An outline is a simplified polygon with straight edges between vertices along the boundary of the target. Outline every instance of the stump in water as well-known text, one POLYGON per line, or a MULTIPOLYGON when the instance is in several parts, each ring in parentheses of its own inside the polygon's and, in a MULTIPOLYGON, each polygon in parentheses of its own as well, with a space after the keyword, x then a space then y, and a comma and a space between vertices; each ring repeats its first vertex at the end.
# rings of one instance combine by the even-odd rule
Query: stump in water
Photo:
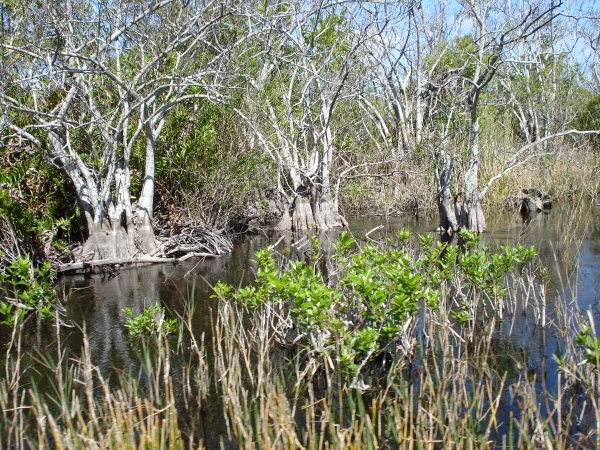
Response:
POLYGON ((549 195, 535 188, 531 188, 529 189, 522 189, 522 191, 516 195, 508 197, 505 201, 505 205, 507 209, 516 210, 525 215, 530 214, 535 214, 550 209, 552 206, 552 201, 549 195))

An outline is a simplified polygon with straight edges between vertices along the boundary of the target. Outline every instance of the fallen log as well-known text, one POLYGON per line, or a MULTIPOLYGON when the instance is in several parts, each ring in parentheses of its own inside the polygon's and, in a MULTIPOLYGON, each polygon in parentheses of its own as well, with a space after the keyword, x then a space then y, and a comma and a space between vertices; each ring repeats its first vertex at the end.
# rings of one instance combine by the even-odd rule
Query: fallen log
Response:
POLYGON ((183 256, 178 258, 176 257, 167 258, 159 257, 142 257, 134 258, 112 259, 95 260, 82 262, 77 262, 61 265, 55 270, 59 273, 63 273, 81 270, 86 270, 101 266, 115 266, 143 264, 169 263, 175 263, 182 262, 193 257, 203 257, 203 258, 220 256, 210 253, 195 252, 191 253, 188 253, 183 256))

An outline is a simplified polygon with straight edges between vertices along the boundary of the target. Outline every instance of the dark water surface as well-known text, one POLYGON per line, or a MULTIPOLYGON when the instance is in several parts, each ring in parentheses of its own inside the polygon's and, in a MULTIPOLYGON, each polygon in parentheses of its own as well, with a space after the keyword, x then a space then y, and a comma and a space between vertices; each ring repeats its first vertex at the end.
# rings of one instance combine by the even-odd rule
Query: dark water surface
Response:
MULTIPOLYGON (((309 247, 296 248, 291 246, 306 239, 301 236, 283 235, 269 232, 241 237, 232 254, 202 261, 190 260, 176 265, 166 264, 135 268, 121 269, 117 276, 103 275, 82 275, 68 276, 58 280, 67 304, 67 319, 85 327, 88 335, 94 363, 107 373, 113 368, 134 369, 137 364, 126 335, 124 308, 132 308, 138 313, 158 302, 173 312, 183 312, 184 299, 192 295, 197 306, 194 321, 195 331, 209 335, 211 328, 211 314, 218 306, 210 286, 220 281, 238 286, 252 280, 254 271, 251 261, 256 250, 277 243, 276 250, 285 255, 301 252, 309 247)), ((563 295, 568 299, 577 298, 573 307, 593 310, 597 326, 600 331, 600 208, 589 207, 584 214, 574 214, 569 208, 555 209, 549 214, 541 214, 529 222, 517 215, 502 213, 489 220, 488 231, 482 239, 484 245, 495 246, 520 243, 536 246, 543 265, 548 269, 548 317, 552 318, 553 299, 563 295)), ((512 340, 503 352, 510 355, 510 364, 524 364, 544 380, 547 373, 557 370, 556 363, 547 356, 557 352, 556 341, 542 332, 531 333, 531 318, 520 318, 517 322, 505 325, 513 327, 512 340)), ((408 229, 417 233, 433 232, 436 225, 435 219, 416 220, 412 217, 402 218, 372 218, 351 221, 350 230, 356 238, 384 241, 394 236, 399 230, 408 229), (365 234, 383 225, 365 238, 365 234)), ((218 405, 214 402, 204 413, 205 445, 216 445, 225 432, 223 418, 218 405)), ((81 333, 74 329, 62 340, 75 354, 81 350, 81 333)), ((335 232, 321 236, 325 251, 333 243, 340 232, 335 232)), ((502 354, 498 356, 498 365, 503 364, 502 354)), ((543 387, 552 391, 552 385, 543 387)))

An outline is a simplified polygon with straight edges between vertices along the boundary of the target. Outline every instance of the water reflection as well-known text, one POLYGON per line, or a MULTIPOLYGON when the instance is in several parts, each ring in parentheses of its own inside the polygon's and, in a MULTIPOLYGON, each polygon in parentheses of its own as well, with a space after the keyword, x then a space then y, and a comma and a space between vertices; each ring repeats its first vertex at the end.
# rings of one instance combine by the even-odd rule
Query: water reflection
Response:
MULTIPOLYGON (((196 306, 193 325, 198 334, 206 333, 205 342, 210 343, 210 333, 213 314, 219 306, 211 288, 218 280, 239 287, 254 279, 255 267, 252 263, 256 251, 266 246, 273 246, 282 257, 309 261, 313 251, 310 242, 303 234, 265 232, 260 235, 241 236, 232 254, 200 261, 189 260, 176 265, 167 264, 120 270, 117 276, 93 275, 65 277, 61 281, 63 289, 68 294, 68 318, 86 327, 95 364, 105 371, 115 368, 135 368, 137 363, 131 352, 124 325, 123 308, 133 308, 136 314, 152 304, 160 303, 174 313, 182 311, 185 298, 192 295, 196 306)), ((559 296, 569 299, 577 294, 577 306, 582 309, 595 309, 595 317, 600 330, 599 292, 600 287, 600 210, 596 208, 577 218, 559 209, 524 220, 519 215, 499 214, 488 220, 488 231, 481 239, 481 244, 492 247, 517 244, 534 245, 543 264, 548 270, 548 281, 545 288, 539 284, 535 289, 547 289, 547 310, 550 320, 556 316, 555 306, 559 296), (576 280, 576 293, 571 293, 567 288, 576 280)), ((524 374, 540 380, 540 389, 554 391, 555 385, 546 385, 546 375, 557 371, 557 363, 548 356, 560 351, 555 338, 536 325, 538 318, 516 311, 501 325, 512 340, 494 342, 498 357, 491 366, 506 371, 509 378, 524 374)), ((416 221, 412 218, 404 218, 354 220, 349 231, 361 241, 386 242, 397 235, 398 231, 408 229, 416 233, 433 232, 437 226, 435 218, 416 221)), ((218 400, 206 405, 202 419, 205 444, 218 446, 220 437, 225 432, 218 400)), ((322 252, 328 255, 340 231, 318 235, 322 252)), ((69 344, 76 354, 81 346, 81 335, 72 332, 69 344)))
MULTIPOLYGON (((117 276, 99 275, 79 275, 63 278, 61 282, 65 290, 70 292, 68 304, 68 318, 87 327, 92 351, 99 366, 104 369, 114 366, 128 367, 129 363, 129 346, 123 325, 125 320, 122 309, 132 307, 137 314, 155 303, 161 303, 174 311, 179 311, 193 284, 198 326, 210 330, 210 310, 217 307, 211 287, 219 280, 236 286, 248 284, 253 278, 255 268, 251 262, 256 251, 263 247, 275 245, 275 249, 280 255, 294 259, 309 260, 312 251, 311 244, 304 234, 265 232, 259 235, 243 236, 236 245, 232 254, 200 261, 186 261, 176 265, 166 264, 120 270, 117 276)), ((483 235, 480 243, 492 247, 517 244, 534 245, 542 262, 549 272, 547 287, 550 293, 572 296, 571 292, 564 290, 576 278, 578 306, 583 309, 595 308, 598 317, 600 277, 600 209, 595 207, 584 217, 573 218, 557 209, 550 214, 539 214, 533 219, 505 213, 498 214, 488 221, 488 232, 483 235), (574 228, 569 236, 564 235, 568 225, 574 228)), ((414 217, 402 218, 353 220, 349 231, 359 239, 369 233, 367 240, 385 242, 396 235, 399 230, 409 229, 416 233, 432 232, 436 226, 435 218, 414 221, 414 217)), ((322 253, 330 254, 332 246, 341 231, 318 234, 322 253)))

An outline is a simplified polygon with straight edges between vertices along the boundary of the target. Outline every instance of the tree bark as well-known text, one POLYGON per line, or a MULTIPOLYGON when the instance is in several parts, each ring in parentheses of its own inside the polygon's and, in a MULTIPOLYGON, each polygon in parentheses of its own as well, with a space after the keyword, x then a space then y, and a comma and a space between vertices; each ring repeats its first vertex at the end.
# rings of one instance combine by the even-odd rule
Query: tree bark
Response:
POLYGON ((486 231, 486 223, 480 201, 469 201, 465 200, 463 203, 460 215, 460 228, 482 233, 486 231))
POLYGON ((93 260, 133 258, 138 254, 135 244, 135 240, 132 233, 128 233, 124 229, 120 228, 112 229, 108 227, 104 229, 91 232, 83 248, 82 257, 93 260))
POLYGON ((151 254, 157 247, 152 221, 154 204, 155 176, 155 160, 156 142, 154 134, 150 123, 147 125, 145 169, 145 176, 141 194, 139 200, 137 210, 137 232, 139 239, 138 245, 144 253, 151 254))
POLYGON ((456 212, 457 206, 455 200, 450 191, 448 186, 438 193, 437 200, 440 220, 440 224, 437 231, 450 233, 451 234, 459 230, 459 224, 456 212))
POLYGON ((436 198, 439 212, 440 222, 438 229, 439 232, 451 234, 459 230, 459 223, 458 218, 461 216, 457 210, 456 200, 452 194, 451 183, 452 185, 452 159, 443 146, 438 149, 436 157, 438 163, 436 167, 436 181, 437 193, 436 198))
POLYGON ((307 197, 299 195, 296 196, 289 207, 285 210, 283 216, 274 229, 283 230, 288 230, 296 232, 312 229, 317 229, 323 231, 334 228, 342 228, 348 225, 344 217, 339 214, 329 194, 321 195, 313 195, 312 201, 307 197))

